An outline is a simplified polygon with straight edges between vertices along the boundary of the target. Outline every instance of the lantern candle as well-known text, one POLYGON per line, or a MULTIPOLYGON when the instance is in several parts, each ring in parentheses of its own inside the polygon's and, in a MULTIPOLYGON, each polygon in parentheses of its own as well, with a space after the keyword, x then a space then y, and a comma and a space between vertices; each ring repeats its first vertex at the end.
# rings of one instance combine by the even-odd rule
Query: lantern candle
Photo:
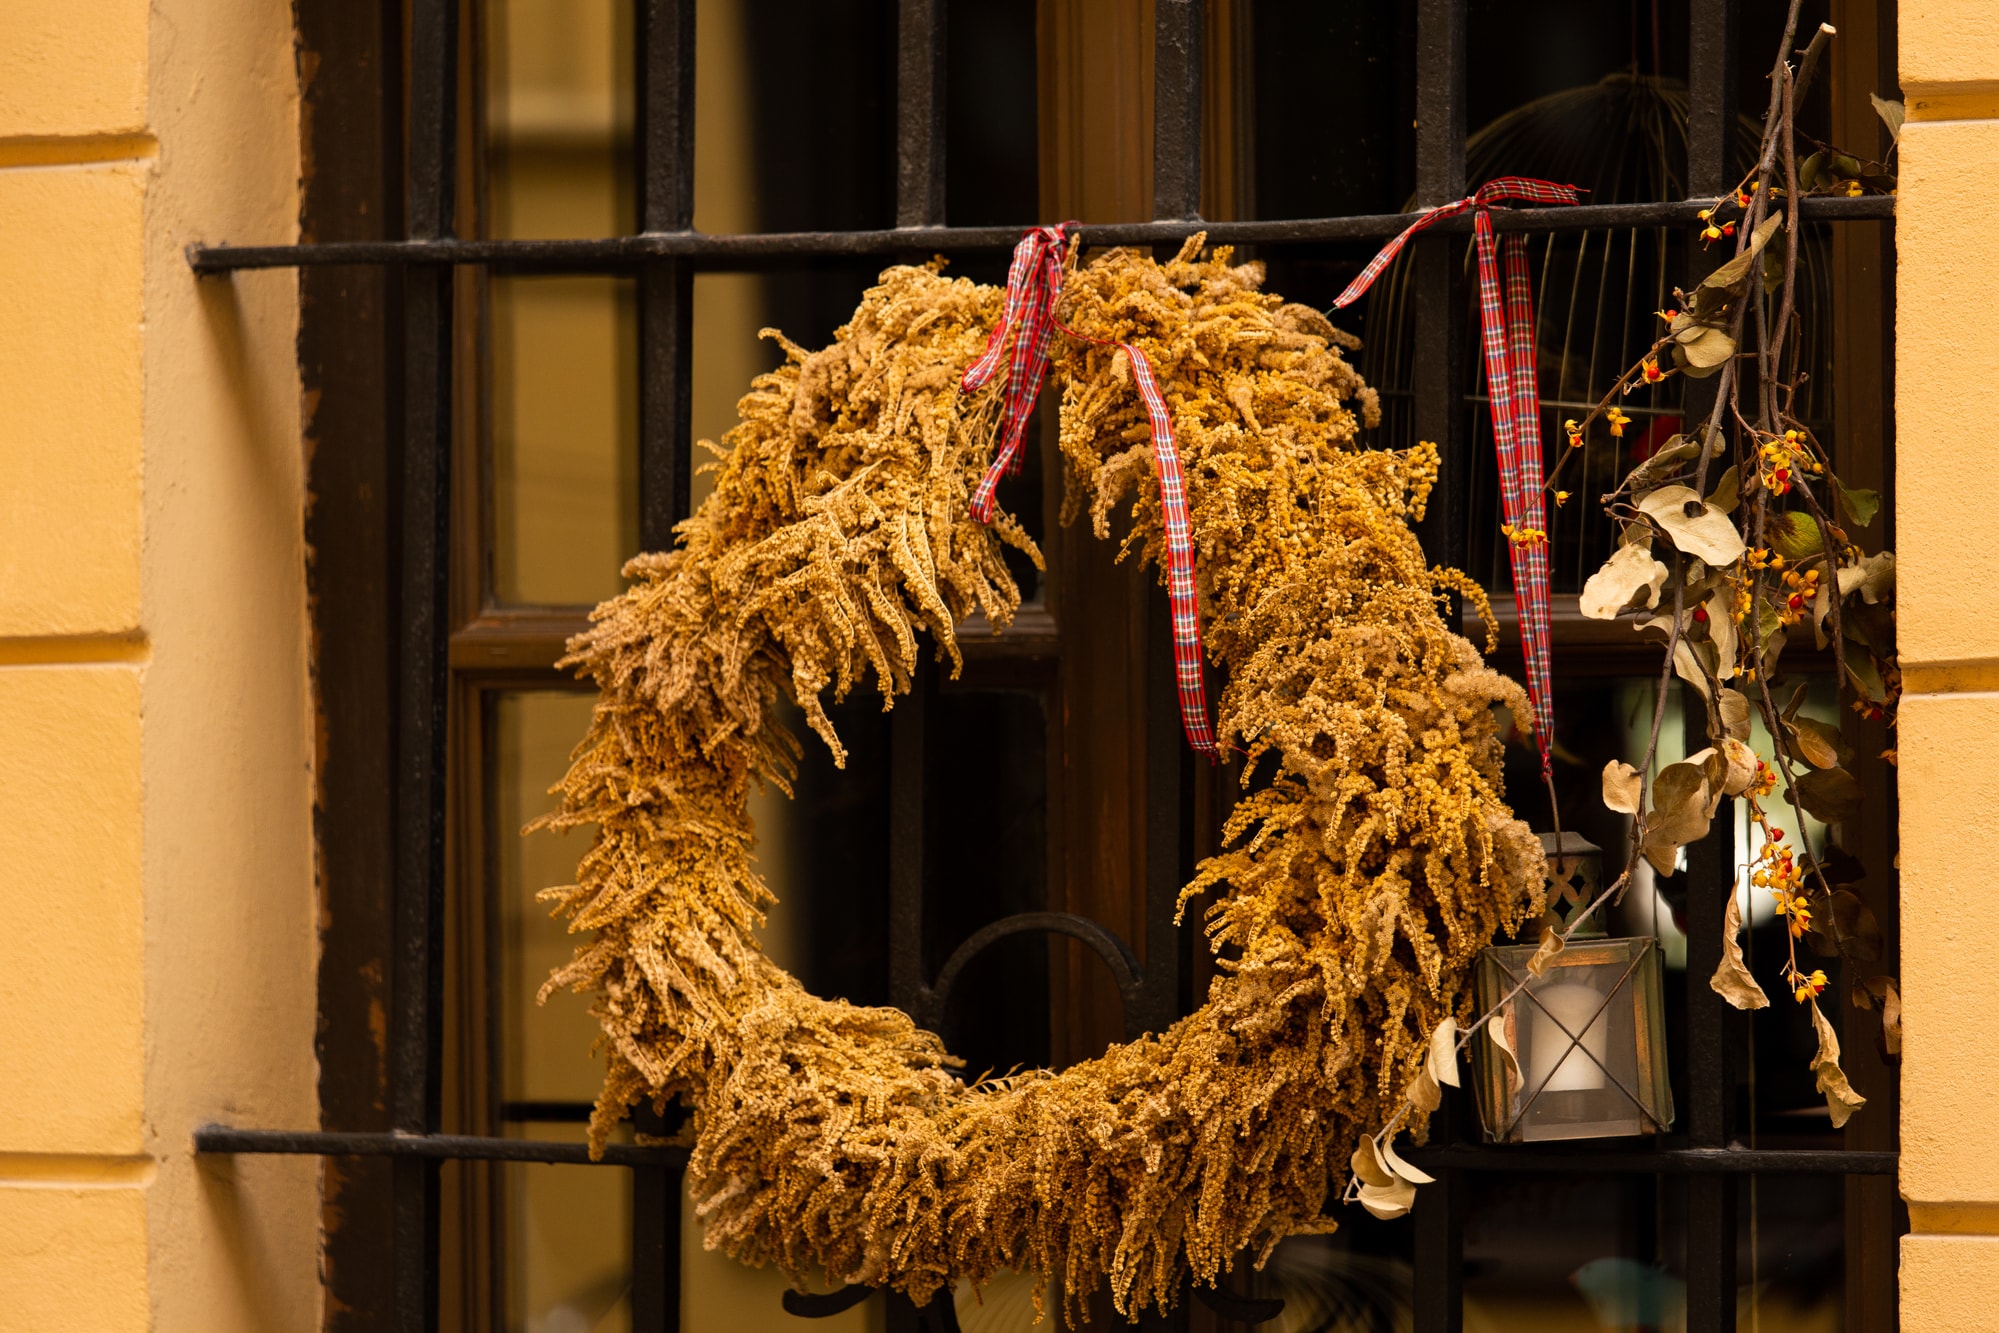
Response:
POLYGON ((1604 1066, 1609 1032, 1604 1013, 1604 996, 1593 986, 1572 981, 1545 985, 1534 991, 1528 1051, 1530 1066, 1526 1089, 1553 1092, 1599 1090, 1605 1086, 1604 1066))

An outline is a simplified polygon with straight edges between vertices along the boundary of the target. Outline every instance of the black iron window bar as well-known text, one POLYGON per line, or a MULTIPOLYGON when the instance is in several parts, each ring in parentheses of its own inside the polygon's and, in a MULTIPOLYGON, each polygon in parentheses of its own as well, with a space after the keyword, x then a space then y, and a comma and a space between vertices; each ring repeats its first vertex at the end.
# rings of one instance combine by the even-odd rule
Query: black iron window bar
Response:
MULTIPOLYGON (((193 245, 188 258, 197 274, 349 263, 395 265, 404 269, 402 604, 396 774, 393 1133, 356 1133, 205 1127, 194 1136, 197 1152, 387 1157, 394 1162, 394 1328, 400 1333, 434 1330, 438 1316, 439 1167, 446 1159, 588 1164, 583 1144, 440 1133, 445 796, 453 268, 634 273, 640 290, 640 533, 645 549, 663 549, 688 508, 692 274, 873 256, 1010 250, 1022 228, 944 226, 944 0, 898 0, 896 227, 871 230, 709 236, 692 230, 694 0, 638 0, 639 233, 592 240, 461 239, 453 234, 459 0, 410 0, 405 240, 263 246, 193 245)), ((1418 1333, 1453 1333, 1461 1327, 1464 1172, 1648 1173, 1687 1177, 1688 1329, 1716 1333, 1735 1326, 1736 1182, 1750 1173, 1893 1174, 1896 1153, 1740 1148, 1727 1135, 1723 1001, 1709 990, 1734 856, 1720 831, 1690 852, 1687 1129, 1651 1147, 1576 1145, 1554 1151, 1445 1142, 1410 1155, 1438 1175, 1414 1212, 1418 1333)), ((1147 810, 1146 967, 1114 932, 1077 915, 1039 911, 996 922, 962 943, 931 981, 921 975, 924 692, 918 690, 892 715, 890 993, 921 1022, 936 1023, 964 964, 998 939, 1025 932, 1067 932, 1101 956, 1117 979, 1129 1034, 1161 1029, 1177 1016, 1179 983, 1172 912, 1181 879, 1178 726, 1163 634, 1153 650, 1147 810)), ((1157 0, 1155 37, 1154 221, 1081 228, 1086 245, 1177 244, 1198 226, 1217 242, 1266 246, 1391 238, 1408 223, 1402 214, 1211 223, 1199 221, 1203 0, 1157 0)), ((1436 226, 1411 246, 1416 295, 1415 436, 1442 442, 1447 458, 1422 536, 1440 561, 1464 564, 1467 439, 1452 397, 1464 320, 1459 217, 1436 226)), ((1734 0, 1691 3, 1689 200, 1497 212, 1499 229, 1558 232, 1685 224, 1727 186, 1723 157, 1734 62, 1734 0)), ((1417 199, 1428 205, 1459 199, 1465 191, 1466 0, 1419 0, 1417 27, 1417 199)), ((632 1327, 647 1333, 679 1328, 679 1205, 685 1149, 611 1145, 597 1164, 634 1171, 632 1327)), ((1803 200, 1802 215, 1811 221, 1891 220, 1891 198, 1803 200)), ((1251 1323, 1274 1317, 1278 1303, 1197 1291, 1219 1313, 1251 1323)), ((834 1314, 865 1293, 785 1299, 796 1314, 834 1314)), ((932 1327, 956 1327, 946 1298, 922 1313, 932 1327)), ((892 1327, 913 1328, 919 1313, 904 1300, 893 1308, 892 1327)), ((1148 1327, 1184 1327, 1184 1313, 1146 1319, 1148 1327)))

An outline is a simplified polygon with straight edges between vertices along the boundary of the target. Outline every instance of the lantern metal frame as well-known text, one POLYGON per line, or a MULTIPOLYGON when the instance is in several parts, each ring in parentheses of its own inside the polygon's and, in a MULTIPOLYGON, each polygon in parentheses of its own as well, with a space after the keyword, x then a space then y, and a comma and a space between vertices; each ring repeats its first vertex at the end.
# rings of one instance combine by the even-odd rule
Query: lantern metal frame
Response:
POLYGON ((1494 946, 1481 953, 1474 985, 1480 1010, 1499 1009, 1493 1023, 1506 1022, 1514 1060, 1503 1059, 1493 1039, 1482 1039, 1474 1045, 1475 1093, 1487 1142, 1519 1143, 1594 1137, 1625 1137, 1661 1133, 1671 1127, 1674 1116, 1666 1059, 1660 951, 1656 939, 1640 937, 1575 941, 1552 960, 1544 976, 1537 977, 1528 969, 1536 945, 1494 946), (1560 1122, 1536 1121, 1534 1109, 1553 1110, 1542 1098, 1565 1091, 1548 1087, 1579 1053, 1602 1073, 1607 1087, 1599 1090, 1611 1111, 1620 1107, 1609 1094, 1613 1087, 1636 1117, 1571 1121, 1577 1132, 1554 1132, 1560 1122), (1607 987, 1590 986, 1602 996, 1578 1032, 1540 998, 1539 991, 1563 983, 1563 975, 1587 968, 1621 968, 1607 987), (1542 1024, 1517 1021, 1525 1005, 1552 1024, 1568 1042, 1555 1059, 1547 1060, 1532 1037, 1524 1050, 1518 1031, 1538 1032, 1542 1024), (1600 1057, 1586 1039, 1602 1024, 1606 1052, 1600 1057), (1532 1089, 1521 1064, 1548 1071, 1532 1089), (1632 1065, 1628 1075, 1615 1051, 1628 1048, 1632 1065), (1618 1128, 1583 1129, 1591 1124, 1618 1128))

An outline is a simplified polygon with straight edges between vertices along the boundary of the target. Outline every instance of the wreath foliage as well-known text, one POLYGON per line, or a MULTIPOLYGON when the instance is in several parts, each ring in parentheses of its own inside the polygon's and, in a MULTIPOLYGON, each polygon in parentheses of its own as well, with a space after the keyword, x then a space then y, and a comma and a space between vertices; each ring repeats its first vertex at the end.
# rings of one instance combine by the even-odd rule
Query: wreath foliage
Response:
MULTIPOLYGON (((1001 543, 1041 557, 1015 521, 975 522, 967 499, 992 457, 1002 384, 962 397, 958 382, 1001 315, 1004 292, 917 266, 889 268, 826 349, 796 347, 741 400, 711 496, 679 530, 678 549, 631 560, 629 590, 599 607, 568 661, 597 682, 602 698, 544 827, 596 829, 575 884, 544 893, 589 940, 543 989, 593 990, 610 1066, 590 1131, 598 1146, 635 1103, 682 1101, 691 1109, 689 1178, 709 1244, 745 1262, 903 1290, 922 1303, 951 1282, 1025 1269, 1062 1288, 1072 1311, 1106 1278, 1121 1313, 1170 1304, 1188 1276, 1212 1284, 1245 1249, 1263 1259, 1284 1236, 1332 1228, 1323 1210, 1353 1142, 1397 1107, 1439 1021, 1462 1008, 1468 963, 1496 933, 1541 910, 1542 851, 1503 802, 1494 702, 1530 718, 1524 695, 1440 618, 1445 593, 1485 600, 1462 574, 1428 568, 1412 532, 1436 473, 1436 450, 1361 451, 1355 431, 1376 400, 1340 352, 1353 344, 1316 312, 1261 292, 1262 271, 1194 237, 1170 263, 1120 249, 1067 273, 1061 314, 1079 333, 1141 346, 1167 395, 1188 478, 1207 652, 1226 674, 1218 733, 1272 779, 1235 806, 1223 853, 1203 863, 1181 901, 1215 891, 1205 928, 1220 969, 1203 1006, 1170 1028, 1066 1069, 963 1082, 939 1040, 901 1012, 814 997, 761 953, 754 932, 775 899, 757 872, 748 797, 760 783, 787 789, 800 748, 776 712, 792 699, 839 762, 845 755, 820 701, 873 681, 887 709, 908 686, 924 634, 955 669, 957 625, 975 611, 1004 627, 1020 601, 1001 543)), ((1099 537, 1129 499, 1130 549, 1155 562, 1163 548, 1148 425, 1122 351, 1059 338, 1055 365, 1068 520, 1087 513, 1099 537)))

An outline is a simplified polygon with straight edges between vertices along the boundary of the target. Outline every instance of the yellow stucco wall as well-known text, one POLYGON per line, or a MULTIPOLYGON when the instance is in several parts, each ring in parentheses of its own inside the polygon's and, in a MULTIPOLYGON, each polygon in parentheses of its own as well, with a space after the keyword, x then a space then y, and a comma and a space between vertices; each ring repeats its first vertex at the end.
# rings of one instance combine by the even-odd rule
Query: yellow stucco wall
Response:
POLYGON ((0 1328, 83 1331, 308 1329, 318 1324, 316 1160, 194 1161, 190 1133, 204 1121, 309 1126, 317 1121, 312 1053, 315 956, 309 722, 295 281, 287 274, 197 283, 181 251, 196 238, 287 239, 297 232, 298 114, 289 7, 252 0, 73 0, 0 6, 0 483, 0 1015, 0 1328))
POLYGON ((1999 1073, 1999 1040, 1984 1017, 1999 1003, 1999 944, 1989 927, 1992 866, 1999 861, 1999 547, 1987 494, 1999 480, 1999 454, 1989 445, 1989 423, 1999 419, 1999 318, 1999 213, 1978 183, 1999 170, 1999 7, 1974 0, 1904 0, 1899 13, 1900 75, 1910 116, 1901 139, 1896 331, 1898 624, 1905 690, 1899 727, 1904 1025, 1901 1186, 1912 1224, 1900 1260, 1902 1327, 1911 1330, 1991 1328, 1999 1302, 1999 1157, 1991 1152, 1990 1084, 1999 1073))

